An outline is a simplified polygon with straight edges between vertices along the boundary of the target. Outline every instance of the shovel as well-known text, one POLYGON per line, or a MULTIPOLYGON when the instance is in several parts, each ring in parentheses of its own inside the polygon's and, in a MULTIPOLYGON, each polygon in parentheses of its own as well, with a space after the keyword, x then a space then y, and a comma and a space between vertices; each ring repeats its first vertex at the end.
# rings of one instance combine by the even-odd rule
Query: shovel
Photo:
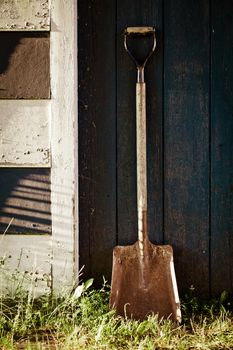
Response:
POLYGON ((155 50, 156 42, 155 31, 153 27, 129 27, 125 29, 124 38, 124 45, 126 50, 136 65, 137 71, 136 96, 136 143, 137 165, 137 204, 138 226, 138 240, 135 244, 127 246, 116 246, 113 251, 113 263, 110 302, 110 307, 116 310, 116 313, 127 318, 132 318, 138 320, 142 320, 151 315, 158 315, 159 319, 164 318, 168 318, 176 322, 181 322, 181 315, 179 298, 175 274, 173 259, 173 251, 171 245, 154 245, 149 241, 147 229, 147 183, 146 126, 146 88, 144 80, 144 69, 147 62, 150 57, 155 50), (142 64, 137 60, 128 47, 128 39, 130 35, 132 40, 134 36, 140 37, 151 36, 153 41, 152 47, 142 64))

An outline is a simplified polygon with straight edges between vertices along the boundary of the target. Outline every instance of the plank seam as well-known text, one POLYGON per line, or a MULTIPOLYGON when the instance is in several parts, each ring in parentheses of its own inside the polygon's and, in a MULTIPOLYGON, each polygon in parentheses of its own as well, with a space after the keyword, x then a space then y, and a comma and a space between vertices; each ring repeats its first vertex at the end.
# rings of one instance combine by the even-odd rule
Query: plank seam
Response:
POLYGON ((118 131, 118 120, 117 116, 118 112, 117 105, 118 96, 117 89, 118 84, 117 55, 117 33, 118 35, 117 28, 117 15, 118 13, 117 0, 115 0, 115 95, 116 93, 115 100, 115 116, 116 114, 115 121, 115 171, 115 188, 116 194, 115 192, 116 198, 116 206, 115 204, 116 212, 116 224, 115 222, 116 228, 115 226, 116 232, 116 245, 120 244, 119 243, 119 237, 118 233, 119 227, 118 222, 119 218, 118 207, 119 202, 118 193, 118 137, 117 139, 118 131))
POLYGON ((161 163, 162 171, 162 234, 163 244, 165 241, 165 147, 164 134, 165 114, 165 47, 164 49, 165 43, 165 24, 164 26, 165 20, 165 16, 164 1, 162 1, 162 34, 162 56, 163 54, 162 61, 162 132, 161 130, 162 138, 162 165, 161 163))
POLYGON ((211 155, 212 143, 211 130, 212 122, 211 118, 212 114, 212 0, 209 0, 209 170, 209 203, 209 295, 212 296, 212 270, 211 266, 212 262, 211 255, 211 242, 211 204, 212 200, 211 196, 212 184, 211 178, 212 174, 211 170, 212 168, 211 155))

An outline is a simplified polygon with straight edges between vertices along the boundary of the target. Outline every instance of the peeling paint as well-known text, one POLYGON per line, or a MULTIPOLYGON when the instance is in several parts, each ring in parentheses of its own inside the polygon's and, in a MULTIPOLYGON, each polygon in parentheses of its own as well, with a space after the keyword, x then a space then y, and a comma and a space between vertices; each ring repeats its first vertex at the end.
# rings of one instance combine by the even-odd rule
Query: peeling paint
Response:
MULTIPOLYGON (((77 19, 76 15, 77 5, 75 1, 63 0, 51 0, 51 23, 52 29, 50 34, 51 50, 51 92, 52 97, 50 101, 32 100, 0 100, 1 115, 0 122, 0 162, 2 167, 6 166, 5 160, 12 167, 50 167, 50 143, 53 156, 53 166, 51 170, 51 201, 52 223, 52 235, 35 235, 19 234, 15 235, 7 234, 1 237, 0 252, 0 259, 11 254, 12 258, 6 261, 7 267, 13 276, 16 268, 29 277, 32 272, 36 278, 36 282, 41 288, 42 292, 53 291, 59 294, 62 288, 72 288, 74 280, 74 272, 78 272, 78 236, 75 242, 76 235, 75 228, 77 224, 77 207, 74 212, 74 194, 76 190, 77 180, 76 157, 74 157, 74 149, 77 156, 77 135, 76 131, 77 101, 77 68, 76 64, 77 50, 77 38, 75 32, 77 25, 77 19), (2 161, 1 154, 7 157, 2 161), (40 282, 36 273, 39 272, 40 282)), ((42 26, 44 19, 36 12, 33 20, 25 16, 18 17, 10 22, 3 18, 3 6, 10 3, 19 8, 22 4, 37 3, 48 7, 48 1, 24 0, 0 1, 0 30, 10 30, 10 26, 15 30, 33 30, 37 24, 38 30, 45 30, 42 26)), ((75 206, 79 197, 75 195, 75 206)), ((0 291, 4 286, 0 284, 0 291)))
POLYGON ((0 31, 14 30, 21 31, 50 31, 50 7, 49 0, 12 0, 10 1, 0 1, 0 31))
POLYGON ((0 294, 4 293, 5 288, 9 289, 10 287, 14 288, 14 278, 11 276, 17 276, 17 280, 22 283, 27 288, 38 288, 34 291, 38 294, 42 294, 51 291, 52 275, 52 263, 51 259, 52 253, 51 244, 51 240, 49 236, 32 236, 21 236, 12 235, 10 236, 4 236, 1 238, 0 255, 0 275, 2 272, 5 276, 9 275, 9 281, 6 277, 0 287, 0 294), (10 270, 12 274, 8 274, 10 270))
POLYGON ((6 101, 2 100, 0 103, 1 112, 0 129, 0 167, 50 167, 50 104, 46 101, 38 101, 36 106, 34 101, 6 101))

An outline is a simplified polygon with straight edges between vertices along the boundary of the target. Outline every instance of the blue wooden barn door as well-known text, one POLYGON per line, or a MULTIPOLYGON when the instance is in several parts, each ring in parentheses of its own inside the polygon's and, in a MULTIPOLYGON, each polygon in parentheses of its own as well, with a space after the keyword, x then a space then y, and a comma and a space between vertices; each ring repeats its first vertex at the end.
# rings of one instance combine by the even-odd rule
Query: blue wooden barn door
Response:
POLYGON ((233 291, 233 181, 233 65, 233 3, 229 0, 216 0, 188 2, 183 0, 120 1, 90 0, 79 2, 79 156, 80 200, 80 263, 85 266, 84 275, 93 277, 101 284, 103 274, 110 283, 112 250, 116 244, 125 245, 134 243, 137 238, 135 143, 135 68, 125 52, 123 45, 123 29, 128 26, 153 25, 156 29, 158 46, 146 69, 147 99, 148 192, 149 208, 148 221, 150 238, 155 243, 169 243, 174 247, 175 264, 179 289, 182 294, 192 286, 201 295, 216 295, 224 290, 233 291))

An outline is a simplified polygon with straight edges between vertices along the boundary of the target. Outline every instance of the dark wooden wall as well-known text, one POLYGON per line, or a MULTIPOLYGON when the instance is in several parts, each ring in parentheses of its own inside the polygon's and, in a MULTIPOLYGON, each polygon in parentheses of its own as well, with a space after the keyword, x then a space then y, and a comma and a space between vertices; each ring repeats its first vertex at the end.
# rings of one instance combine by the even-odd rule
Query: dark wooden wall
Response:
POLYGON ((80 227, 80 264, 85 265, 84 277, 92 276, 100 283, 103 275, 110 281, 113 246, 133 244, 137 238, 135 148, 135 68, 123 48, 123 31, 126 26, 153 25, 157 32, 157 50, 146 69, 147 96, 148 164, 149 209, 148 221, 150 238, 155 243, 169 243, 174 247, 175 264, 179 289, 181 294, 193 285, 200 295, 216 295, 224 290, 233 292, 233 63, 233 2, 229 0, 197 0, 192 2, 183 0, 80 0, 78 9, 79 109, 80 227))

